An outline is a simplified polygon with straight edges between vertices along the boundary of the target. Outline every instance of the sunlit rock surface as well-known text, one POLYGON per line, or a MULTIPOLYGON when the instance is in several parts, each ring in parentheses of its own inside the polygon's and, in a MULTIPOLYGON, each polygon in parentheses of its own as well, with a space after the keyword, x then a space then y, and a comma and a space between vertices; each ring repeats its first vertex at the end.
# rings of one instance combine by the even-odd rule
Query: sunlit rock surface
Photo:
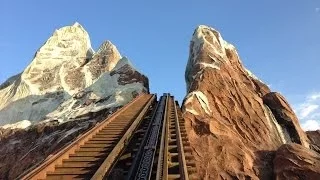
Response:
POLYGON ((308 131, 306 132, 308 137, 309 138, 311 142, 310 144, 310 148, 319 153, 320 155, 320 130, 316 130, 318 131, 308 131))
POLYGON ((292 142, 301 144, 305 147, 310 147, 305 133, 302 130, 294 113, 284 98, 280 95, 271 93, 269 88, 252 73, 243 66, 235 47, 224 40, 219 32, 210 27, 201 25, 195 30, 190 45, 190 52, 185 75, 187 87, 187 94, 184 100, 182 108, 187 130, 196 160, 197 168, 201 179, 273 179, 273 160, 275 155, 275 151, 283 144, 292 142))
POLYGON ((298 144, 285 144, 280 147, 277 152, 274 160, 274 164, 275 178, 278 180, 315 180, 320 178, 320 154, 298 144))
POLYGON ((122 57, 116 47, 109 41, 105 41, 95 53, 91 46, 89 35, 78 22, 71 26, 67 26, 55 31, 52 35, 36 53, 32 61, 23 72, 10 78, 0 86, 0 179, 13 179, 27 169, 39 163, 53 152, 65 145, 99 121, 103 120, 119 108, 126 104, 138 95, 149 90, 148 78, 136 70, 126 57, 122 57))
POLYGON ((36 53, 34 58, 30 64, 22 73, 12 77, 0 86, 0 126, 16 123, 23 120, 28 121, 32 124, 45 120, 56 120, 63 122, 80 117, 108 108, 118 107, 127 103, 137 94, 148 91, 148 81, 146 77, 137 71, 126 58, 121 56, 116 47, 109 41, 104 42, 95 54, 91 46, 89 35, 78 22, 71 26, 67 26, 55 31, 51 37, 46 42, 36 53), (123 80, 123 73, 130 77, 123 80), (130 79, 132 74, 134 74, 134 80, 130 79))

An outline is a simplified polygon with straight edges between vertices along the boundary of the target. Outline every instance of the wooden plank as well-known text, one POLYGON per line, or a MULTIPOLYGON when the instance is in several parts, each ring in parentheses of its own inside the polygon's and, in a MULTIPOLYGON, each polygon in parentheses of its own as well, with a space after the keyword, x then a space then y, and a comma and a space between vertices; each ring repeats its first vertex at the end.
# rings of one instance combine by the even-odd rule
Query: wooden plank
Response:
POLYGON ((178 119, 178 116, 176 104, 174 103, 175 120, 176 126, 176 130, 178 143, 179 157, 179 161, 180 163, 182 168, 180 169, 181 179, 188 180, 189 180, 188 171, 187 169, 186 158, 183 146, 183 140, 181 136, 181 131, 178 119))
POLYGON ((113 163, 120 154, 126 145, 127 141, 128 142, 134 131, 140 123, 141 119, 142 120, 155 98, 154 94, 149 100, 142 110, 139 114, 126 132, 122 137, 118 143, 99 168, 96 172, 91 179, 95 180, 99 180, 104 178, 110 169, 112 167, 113 163))
POLYGON ((17 178, 18 179, 26 180, 33 179, 45 179, 46 177, 46 172, 50 171, 54 171, 55 165, 61 164, 63 159, 67 159, 69 155, 74 153, 76 149, 77 149, 87 141, 94 135, 102 129, 107 125, 115 120, 120 114, 124 112, 128 109, 139 100, 150 95, 144 94, 143 94, 137 97, 132 101, 120 109, 119 109, 108 118, 101 122, 96 124, 94 127, 76 139, 75 141, 68 145, 64 146, 64 148, 56 153, 56 154, 49 156, 40 166, 36 167, 35 166, 28 170, 17 178))

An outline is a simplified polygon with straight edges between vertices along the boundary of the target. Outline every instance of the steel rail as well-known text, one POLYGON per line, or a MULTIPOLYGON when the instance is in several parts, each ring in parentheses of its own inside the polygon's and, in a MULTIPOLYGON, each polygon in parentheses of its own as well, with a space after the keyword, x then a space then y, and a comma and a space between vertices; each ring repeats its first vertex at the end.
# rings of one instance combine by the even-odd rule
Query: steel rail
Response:
POLYGON ((153 168, 154 161, 156 152, 156 148, 157 146, 160 129, 163 123, 162 122, 164 117, 165 109, 163 108, 167 102, 168 96, 169 95, 165 94, 165 97, 161 99, 160 105, 160 109, 156 112, 155 121, 153 125, 152 123, 151 135, 150 135, 146 144, 144 148, 141 160, 136 174, 135 179, 150 179, 153 168))
POLYGON ((150 126, 152 122, 152 118, 155 113, 157 106, 158 102, 156 102, 152 104, 153 105, 149 109, 146 115, 138 126, 134 132, 134 133, 128 142, 128 143, 126 147, 121 153, 111 168, 109 173, 108 174, 105 179, 115 179, 115 180, 128 178, 128 175, 130 171, 133 167, 134 161, 136 160, 140 150, 142 151, 143 145, 148 136, 147 133, 150 126))
POLYGON ((156 115, 159 108, 160 108, 161 100, 163 98, 162 96, 156 106, 151 118, 151 121, 147 129, 147 131, 144 136, 140 146, 136 155, 134 159, 131 167, 129 171, 126 179, 129 180, 134 178, 136 173, 139 166, 140 160, 142 159, 141 157, 143 153, 143 149, 146 143, 151 132, 152 126, 154 124, 155 118, 156 115))
POLYGON ((158 158, 157 170, 156 179, 157 180, 162 179, 164 175, 166 179, 167 172, 167 161, 163 161, 164 157, 167 157, 167 149, 166 142, 167 136, 166 136, 168 132, 168 128, 167 124, 168 118, 167 113, 168 115, 168 110, 169 100, 170 94, 168 94, 165 107, 165 111, 163 119, 163 123, 161 136, 160 147, 158 158), (164 172, 160 171, 163 169, 166 169, 166 171, 164 172))

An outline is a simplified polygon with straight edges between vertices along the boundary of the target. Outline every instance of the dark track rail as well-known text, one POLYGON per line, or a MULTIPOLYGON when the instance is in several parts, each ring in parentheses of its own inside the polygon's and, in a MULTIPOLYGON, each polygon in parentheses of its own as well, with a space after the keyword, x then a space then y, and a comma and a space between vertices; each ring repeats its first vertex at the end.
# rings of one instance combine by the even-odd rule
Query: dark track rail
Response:
POLYGON ((122 108, 109 118, 98 124, 92 129, 83 135, 75 141, 66 147, 57 154, 47 160, 40 166, 22 177, 21 179, 98 179, 102 179, 109 170, 112 164, 123 150, 136 128, 144 117, 149 108, 155 100, 155 96, 145 94, 138 97, 127 105, 122 108))
POLYGON ((134 165, 133 168, 138 168, 135 170, 131 170, 135 172, 135 176, 132 175, 134 174, 130 174, 129 179, 149 179, 154 176, 155 162, 154 164, 157 151, 157 146, 163 123, 163 120, 165 116, 166 110, 165 108, 167 103, 167 95, 164 95, 161 99, 158 106, 157 110, 154 116, 150 132, 147 137, 146 143, 141 150, 141 157, 139 163, 139 164, 134 165))
POLYGON ((139 155, 142 150, 141 151, 142 144, 144 144, 147 138, 148 132, 150 128, 152 125, 152 120, 157 109, 158 105, 154 104, 149 110, 149 111, 146 116, 137 129, 131 139, 126 149, 122 152, 117 161, 114 165, 110 173, 106 175, 106 179, 117 180, 125 179, 131 174, 130 169, 132 169, 135 164, 134 161, 135 159, 139 159, 139 155))

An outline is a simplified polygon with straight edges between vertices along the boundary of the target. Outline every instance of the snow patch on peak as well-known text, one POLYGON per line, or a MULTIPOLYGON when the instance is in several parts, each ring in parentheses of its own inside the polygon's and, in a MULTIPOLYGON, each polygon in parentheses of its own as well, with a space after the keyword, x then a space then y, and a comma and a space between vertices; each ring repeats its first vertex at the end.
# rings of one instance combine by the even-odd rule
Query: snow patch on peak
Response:
MULTIPOLYGON (((80 43, 84 43, 87 45, 86 49, 89 50, 93 50, 91 46, 91 42, 89 36, 89 35, 82 25, 77 22, 76 22, 71 26, 66 26, 61 28, 57 30, 56 31, 47 42, 51 42, 54 43, 64 41, 76 40, 77 41, 80 43), (57 38, 54 38, 55 37, 57 38)), ((62 45, 64 48, 63 44, 60 44, 60 48, 62 45)), ((82 44, 77 44, 80 45, 82 44)), ((67 45, 66 43, 65 45, 67 45)))
POLYGON ((109 71, 110 71, 115 67, 118 62, 122 57, 118 50, 117 50, 116 46, 111 43, 111 42, 107 40, 108 41, 103 42, 96 53, 95 52, 94 57, 98 58, 99 57, 106 57, 107 61, 106 69, 109 71))
POLYGON ((222 42, 224 48, 225 46, 225 49, 234 50, 236 50, 235 46, 231 44, 224 40, 222 42))
MULTIPOLYGON (((208 50, 210 51, 217 55, 221 57, 222 60, 224 60, 226 56, 226 51, 224 50, 228 49, 236 51, 234 46, 223 39, 220 33, 220 32, 213 28, 205 25, 201 25, 197 27, 194 33, 192 38, 192 42, 197 46, 199 46, 199 42, 201 44, 206 43, 210 49, 208 50)), ((195 54, 198 54, 196 51, 195 54)))
POLYGON ((258 81, 259 81, 264 84, 265 83, 261 80, 249 70, 248 69, 244 67, 244 69, 249 77, 250 77, 258 81))
POLYGON ((115 45, 114 44, 113 45, 111 41, 107 40, 103 42, 100 46, 97 52, 97 54, 101 54, 100 55, 104 53, 109 53, 109 51, 118 51, 115 45))
MULTIPOLYGON (((199 91, 194 91, 190 93, 189 93, 186 98, 186 100, 184 104, 188 104, 190 102, 191 104, 195 102, 192 102, 195 97, 200 104, 202 108, 205 112, 205 113, 209 115, 213 112, 212 111, 210 108, 209 102, 206 96, 203 92, 199 91)), ((199 114, 194 112, 197 112, 189 108, 189 111, 196 115, 199 114)))
POLYGON ((82 25, 77 22, 72 25, 62 27, 56 30, 54 34, 52 35, 55 36, 62 36, 60 37, 70 36, 70 34, 76 35, 80 35, 89 36, 87 32, 83 27, 82 25))
MULTIPOLYGON (((212 59, 212 63, 214 67, 219 67, 220 65, 220 61, 226 61, 226 48, 232 48, 233 46, 226 42, 222 37, 218 31, 208 26, 203 25, 199 25, 196 29, 192 37, 191 43, 190 54, 188 64, 189 66, 192 65, 199 63, 200 60, 197 59, 201 50, 205 49, 207 51, 211 53, 209 54, 210 58, 212 59), (211 56, 210 55, 210 54, 213 54, 218 58, 214 58, 211 56)), ((214 68, 217 69, 219 68, 214 68)))
MULTIPOLYGON (((209 51, 221 57, 220 59, 228 63, 229 63, 226 52, 226 50, 230 50, 237 55, 240 62, 241 64, 241 61, 237 52, 236 47, 224 40, 219 32, 215 29, 211 27, 204 25, 200 25, 196 30, 193 36, 192 40, 196 46, 199 46, 199 42, 208 44, 210 48, 209 51)), ((263 83, 263 81, 262 81, 250 71, 248 69, 244 68, 248 76, 263 83)), ((203 66, 206 67, 216 67, 216 69, 219 69, 219 61, 213 58, 209 55, 212 60, 214 61, 212 66, 203 66)), ((195 61, 196 56, 193 60, 195 63, 195 61)), ((193 54, 197 54, 200 52, 197 52, 193 54)))
POLYGON ((74 60, 78 58, 86 58, 88 55, 93 53, 93 50, 91 46, 91 42, 88 34, 80 24, 77 26, 66 26, 59 29, 55 31, 55 32, 45 43, 37 52, 35 57, 30 65, 37 64, 41 64, 45 62, 50 64, 46 64, 46 66, 49 66, 62 63, 60 61, 69 61, 74 60))
POLYGON ((75 22, 72 26, 76 27, 80 27, 83 28, 81 24, 79 22, 75 22))
POLYGON ((189 107, 185 109, 187 110, 186 111, 190 112, 192 114, 196 115, 196 116, 200 114, 195 110, 194 111, 193 107, 189 107))
POLYGON ((12 124, 7 124, 3 126, 2 127, 2 128, 7 129, 24 129, 30 126, 31 124, 31 122, 27 120, 23 120, 16 123, 12 124))
POLYGON ((220 70, 220 68, 217 64, 213 63, 212 64, 208 63, 200 62, 199 64, 203 66, 203 68, 209 68, 216 69, 220 70))
POLYGON ((185 77, 187 85, 187 91, 189 90, 190 84, 194 79, 198 73, 192 72, 192 70, 196 65, 200 65, 200 70, 206 68, 210 68, 220 70, 220 65, 224 62, 228 62, 227 59, 226 48, 232 48, 232 45, 230 45, 225 41, 223 39, 218 31, 208 26, 204 25, 199 25, 195 30, 193 34, 190 46, 190 52, 188 61, 185 74, 185 77), (207 53, 208 58, 203 58, 199 59, 198 57, 201 52, 207 53))
MULTIPOLYGON (((65 77, 69 75, 69 84, 75 75, 71 75, 71 71, 76 72, 79 76, 83 75, 80 72, 79 68, 88 62, 94 53, 93 48, 92 50, 90 39, 88 33, 84 29, 79 23, 75 23, 74 25, 70 26, 66 26, 59 29, 53 34, 37 52, 34 58, 27 68, 26 68, 22 74, 21 79, 29 88, 33 94, 43 94, 47 92, 53 92, 59 89, 66 89, 63 87, 68 87, 68 83, 64 85, 65 77)), ((81 86, 81 82, 79 82, 79 87, 81 86)))
POLYGON ((205 25, 199 25, 196 29, 196 31, 201 30, 205 30, 203 29, 208 30, 209 30, 216 33, 220 36, 220 33, 215 29, 209 26, 205 25))

